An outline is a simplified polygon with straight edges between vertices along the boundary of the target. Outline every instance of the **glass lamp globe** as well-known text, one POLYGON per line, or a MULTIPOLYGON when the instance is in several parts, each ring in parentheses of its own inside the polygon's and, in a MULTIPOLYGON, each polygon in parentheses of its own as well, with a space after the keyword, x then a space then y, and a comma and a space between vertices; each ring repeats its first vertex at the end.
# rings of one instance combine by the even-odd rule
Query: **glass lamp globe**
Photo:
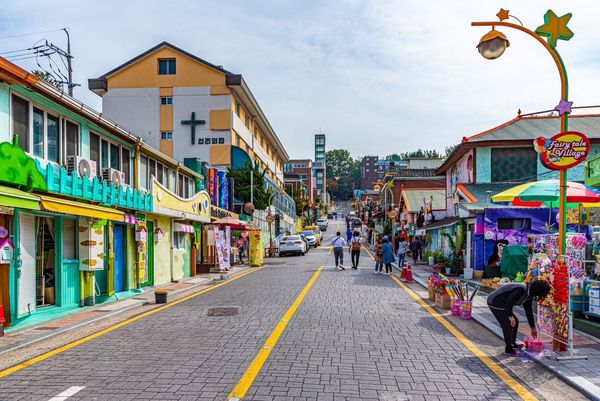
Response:
POLYGON ((491 60, 495 59, 501 56, 505 52, 506 48, 510 46, 509 42, 505 35, 501 32, 493 30, 484 35, 480 40, 477 48, 481 55, 485 58, 491 60))

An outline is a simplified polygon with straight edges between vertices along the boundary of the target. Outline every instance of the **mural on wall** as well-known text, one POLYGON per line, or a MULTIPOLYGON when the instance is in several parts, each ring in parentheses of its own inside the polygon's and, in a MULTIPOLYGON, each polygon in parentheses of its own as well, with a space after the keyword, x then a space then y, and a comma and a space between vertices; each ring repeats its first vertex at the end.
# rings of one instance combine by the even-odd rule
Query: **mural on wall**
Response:
POLYGON ((155 212, 176 217, 181 217, 181 212, 185 213, 185 217, 195 220, 209 222, 210 220, 211 203, 209 194, 205 191, 201 191, 197 193, 190 198, 182 198, 173 193, 153 178, 152 186, 153 202, 155 212))
POLYGON ((79 249, 80 265, 79 269, 82 271, 89 271, 104 270, 104 227, 106 224, 106 220, 99 222, 83 217, 81 217, 79 221, 79 249))
POLYGON ((468 184, 474 182, 474 176, 473 172, 474 168, 474 162, 473 151, 469 150, 449 171, 446 182, 447 192, 449 195, 450 193, 453 204, 450 210, 454 210, 456 216, 458 213, 458 206, 459 200, 457 188, 458 184, 468 184))
POLYGON ((47 186, 44 178, 38 168, 36 161, 30 157, 17 145, 18 141, 18 137, 14 136, 13 143, 6 142, 0 143, 0 164, 2 167, 0 170, 0 181, 23 186, 30 190, 34 189, 47 191, 47 186))

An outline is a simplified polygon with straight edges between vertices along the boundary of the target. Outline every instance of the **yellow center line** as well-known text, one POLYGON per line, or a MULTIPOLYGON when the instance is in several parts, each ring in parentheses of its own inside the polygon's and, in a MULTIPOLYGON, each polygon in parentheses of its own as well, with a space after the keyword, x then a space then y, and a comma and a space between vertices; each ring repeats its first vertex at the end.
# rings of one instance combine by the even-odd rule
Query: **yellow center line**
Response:
POLYGON ((114 331, 129 324, 159 312, 206 293, 228 284, 245 276, 253 273, 268 266, 269 265, 265 265, 241 274, 228 280, 208 288, 175 301, 169 303, 165 305, 151 310, 123 321, 112 326, 50 351, 33 358, 7 369, 0 371, 0 378, 8 376, 28 367, 36 364, 78 346, 86 343, 94 339, 114 331))
POLYGON ((413 298, 439 322, 465 346, 470 351, 477 357, 517 394, 524 400, 529 401, 538 400, 531 392, 506 372, 502 367, 483 352, 472 342, 468 339, 458 330, 444 317, 440 314, 428 304, 417 294, 411 289, 399 280, 396 276, 392 275, 391 278, 413 298))
POLYGON ((227 398, 231 401, 242 399, 245 395, 253 383, 273 349, 276 345, 281 335, 299 307, 302 303, 307 294, 318 278, 324 266, 320 266, 291 306, 283 316, 250 365, 236 386, 227 398))

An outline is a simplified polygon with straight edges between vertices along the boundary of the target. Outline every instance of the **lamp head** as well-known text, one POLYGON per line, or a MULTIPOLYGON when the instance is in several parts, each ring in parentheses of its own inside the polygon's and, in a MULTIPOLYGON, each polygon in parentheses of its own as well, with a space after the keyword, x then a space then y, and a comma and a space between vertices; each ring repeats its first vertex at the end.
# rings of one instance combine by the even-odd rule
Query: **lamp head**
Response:
POLYGON ((496 59, 502 55, 506 49, 506 48, 510 46, 509 42, 506 36, 501 32, 493 29, 487 33, 481 38, 477 47, 478 50, 483 57, 490 60, 496 59))

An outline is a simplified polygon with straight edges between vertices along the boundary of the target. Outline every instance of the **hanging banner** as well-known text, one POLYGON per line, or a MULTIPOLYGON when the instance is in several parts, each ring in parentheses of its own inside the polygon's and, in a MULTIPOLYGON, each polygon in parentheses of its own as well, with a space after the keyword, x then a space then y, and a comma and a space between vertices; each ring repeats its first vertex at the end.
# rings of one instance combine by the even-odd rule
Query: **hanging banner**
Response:
POLYGON ((220 271, 224 271, 225 269, 224 265, 223 250, 222 236, 222 232, 216 228, 215 228, 214 232, 215 244, 215 251, 216 253, 220 271))
POLYGON ((551 138, 539 137, 534 140, 534 148, 540 155, 540 160, 546 168, 554 170, 564 170, 576 166, 585 160, 590 151, 590 143, 588 138, 582 133, 574 131, 568 131, 557 134, 551 138))
POLYGON ((218 174, 219 186, 219 207, 225 209, 228 207, 229 191, 228 182, 227 177, 225 172, 220 172, 219 170, 218 174))
POLYGON ((263 250, 262 235, 262 231, 258 230, 250 230, 249 233, 249 262, 251 266, 261 266, 264 262, 263 250))
POLYGON ((223 238, 223 265, 225 270, 229 270, 231 266, 230 262, 231 248, 231 229, 228 225, 225 228, 225 234, 223 238))

